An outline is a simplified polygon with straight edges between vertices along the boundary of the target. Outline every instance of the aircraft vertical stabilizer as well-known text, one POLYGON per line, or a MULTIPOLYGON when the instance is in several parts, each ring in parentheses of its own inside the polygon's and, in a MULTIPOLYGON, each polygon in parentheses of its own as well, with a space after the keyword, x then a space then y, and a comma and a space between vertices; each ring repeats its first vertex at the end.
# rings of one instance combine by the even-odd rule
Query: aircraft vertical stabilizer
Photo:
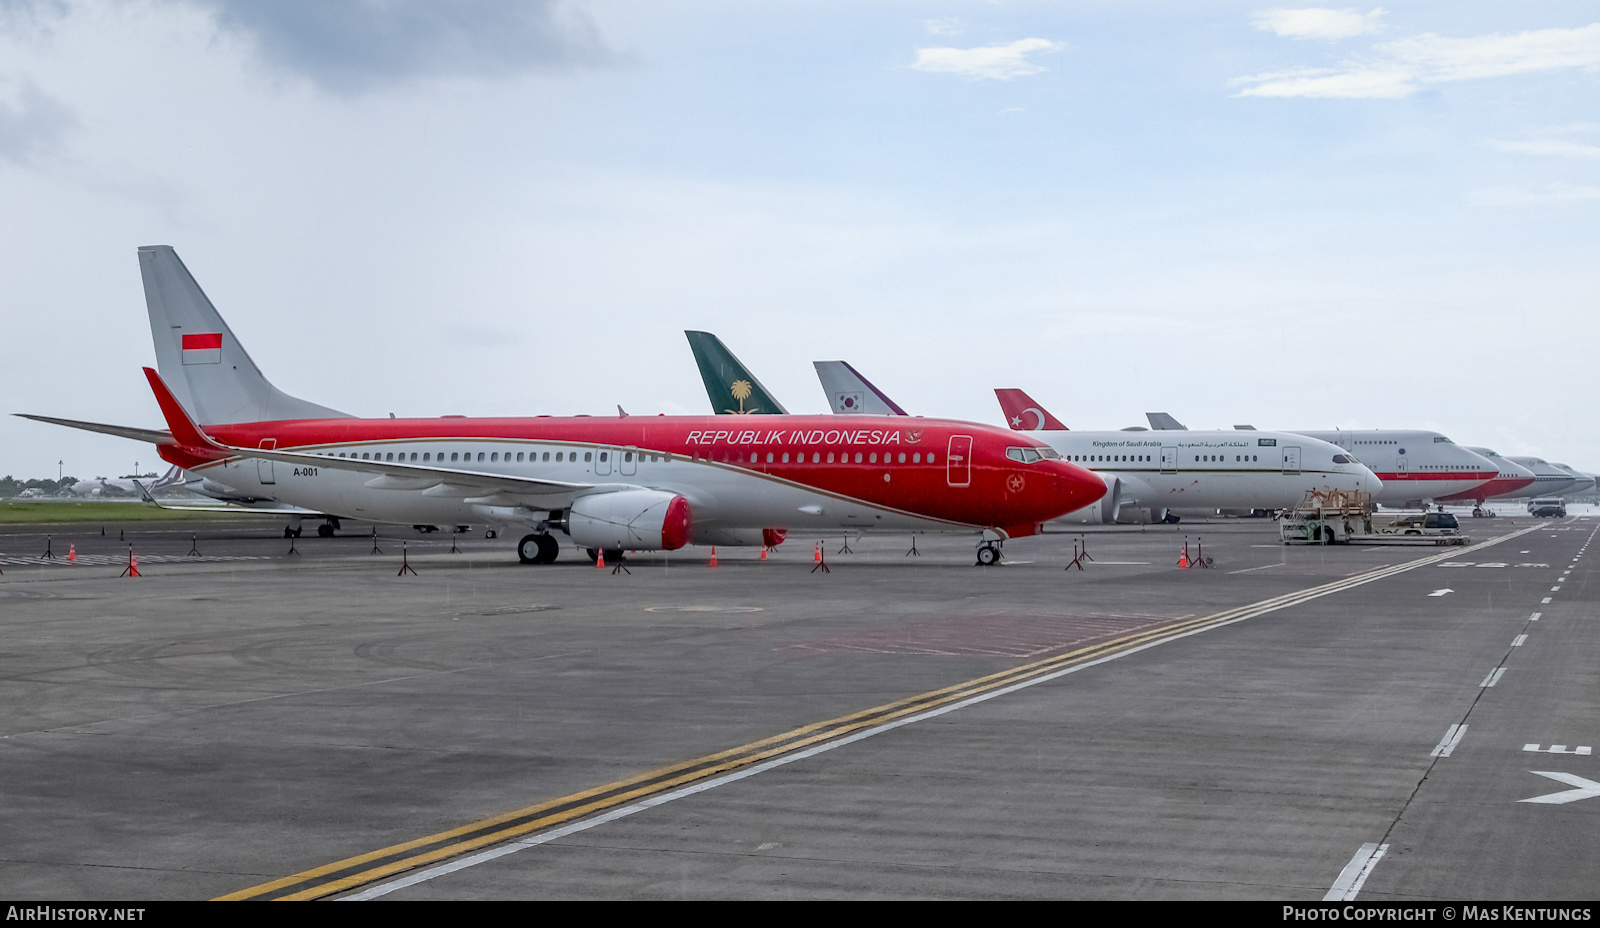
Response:
POLYGON ((843 361, 814 361, 814 366, 834 414, 909 415, 849 364, 843 361))
POLYGON ((1146 416, 1153 430, 1187 430, 1186 426, 1181 423, 1168 413, 1162 412, 1147 412, 1146 416))
POLYGON ((789 414, 785 409, 715 335, 706 332, 686 330, 686 334, 702 377, 714 414, 789 414))
POLYGON ((1014 388, 996 388, 995 392, 1010 428, 1024 431, 1047 430, 1068 430, 1066 426, 1047 411, 1041 405, 1022 390, 1014 388))
POLYGON ((158 368, 174 397, 203 424, 348 417, 343 413, 289 395, 278 390, 264 377, 175 252, 171 246, 140 246, 138 254, 158 368))

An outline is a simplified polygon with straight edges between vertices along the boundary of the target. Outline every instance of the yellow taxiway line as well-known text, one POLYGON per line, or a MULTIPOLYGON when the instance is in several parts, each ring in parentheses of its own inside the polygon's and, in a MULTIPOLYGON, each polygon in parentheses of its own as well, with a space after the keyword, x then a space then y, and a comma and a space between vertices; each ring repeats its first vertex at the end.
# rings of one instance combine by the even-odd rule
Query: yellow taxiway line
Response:
POLYGON ((677 763, 462 826, 337 861, 221 896, 219 900, 309 900, 333 895, 410 870, 620 808, 701 781, 936 710, 1058 676, 1073 669, 1289 607, 1503 542, 1533 531, 1535 527, 1474 545, 1380 569, 1216 613, 1135 632, 1031 663, 792 730, 712 754, 677 763))

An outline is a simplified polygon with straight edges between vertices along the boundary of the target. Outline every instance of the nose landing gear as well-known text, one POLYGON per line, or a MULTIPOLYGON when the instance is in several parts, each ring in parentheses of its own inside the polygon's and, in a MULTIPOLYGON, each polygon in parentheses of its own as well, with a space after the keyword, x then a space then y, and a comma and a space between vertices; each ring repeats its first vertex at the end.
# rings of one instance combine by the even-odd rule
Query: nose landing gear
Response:
POLYGON ((977 548, 977 566, 994 566, 999 564, 1003 558, 999 542, 991 541, 985 541, 977 548))

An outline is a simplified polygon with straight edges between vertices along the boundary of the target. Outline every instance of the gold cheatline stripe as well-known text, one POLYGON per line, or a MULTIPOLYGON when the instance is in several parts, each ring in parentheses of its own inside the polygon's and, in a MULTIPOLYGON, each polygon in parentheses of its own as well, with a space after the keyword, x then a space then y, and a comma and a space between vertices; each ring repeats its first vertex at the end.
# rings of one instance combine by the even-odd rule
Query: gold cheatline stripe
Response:
POLYGON ((1538 529, 1534 527, 1471 546, 1372 571, 1205 616, 1135 632, 1046 659, 799 728, 688 761, 677 763, 445 831, 338 861, 221 896, 218 901, 253 899, 411 851, 441 845, 275 898, 286 901, 311 899, 336 893, 407 870, 561 824, 821 743, 954 703, 1108 655, 1243 620, 1490 546, 1538 529))

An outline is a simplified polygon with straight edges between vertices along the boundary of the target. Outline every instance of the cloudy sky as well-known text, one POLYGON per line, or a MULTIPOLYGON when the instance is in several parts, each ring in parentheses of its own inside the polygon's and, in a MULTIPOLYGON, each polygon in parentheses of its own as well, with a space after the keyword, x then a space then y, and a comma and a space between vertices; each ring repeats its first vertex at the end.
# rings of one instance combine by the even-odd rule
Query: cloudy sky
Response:
MULTIPOLYGON (((1000 422, 992 387, 1021 385, 1072 427, 1117 428, 1164 409, 1193 427, 1432 427, 1465 442, 1600 469, 1593 399, 1600 273, 1600 14, 1592 3, 1429 3, 1315 8, 1220 2, 543 2, 383 0, 0 0, 0 408, 148 427, 162 422, 138 369, 153 359, 134 249, 140 244, 173 244, 265 372, 286 391, 360 415, 708 412, 682 329, 717 331, 793 412, 825 409, 810 361, 847 358, 913 413, 1000 422)), ((155 461, 150 447, 6 417, 0 421, 0 474, 114 476, 155 461)))

